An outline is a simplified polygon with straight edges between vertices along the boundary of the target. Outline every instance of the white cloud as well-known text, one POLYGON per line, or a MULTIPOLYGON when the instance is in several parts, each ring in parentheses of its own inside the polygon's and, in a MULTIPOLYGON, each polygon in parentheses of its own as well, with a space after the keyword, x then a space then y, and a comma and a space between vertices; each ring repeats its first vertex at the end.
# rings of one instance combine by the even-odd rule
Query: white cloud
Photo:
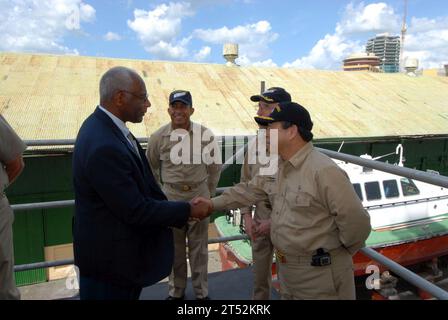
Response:
POLYGON ((283 67, 290 67, 306 69, 340 69, 341 67, 342 60, 354 52, 365 51, 360 43, 351 41, 339 34, 335 34, 331 35, 327 34, 323 39, 319 40, 317 44, 315 45, 307 56, 298 59, 290 63, 285 63, 283 67))
POLYGON ((355 6, 351 3, 346 6, 342 19, 337 23, 334 34, 326 34, 324 38, 319 40, 311 50, 307 56, 301 57, 292 62, 287 62, 282 66, 286 67, 332 69, 341 69, 343 59, 355 52, 364 51, 367 38, 362 41, 353 39, 353 35, 364 35, 364 37, 369 33, 373 34, 387 31, 392 32, 399 30, 399 16, 395 14, 393 8, 384 3, 375 3, 366 5, 362 2, 355 6))
MULTIPOLYGON (((80 11, 80 15, 81 21, 88 22, 93 22, 95 19, 96 15, 96 11, 92 6, 81 2, 79 5, 80 11)), ((80 1, 76 1, 74 2, 78 2, 80 1)))
POLYGON ((108 33, 104 35, 104 39, 107 41, 118 41, 122 39, 120 35, 116 33, 112 32, 108 32, 108 33))
POLYGON ((265 60, 252 63, 253 66, 260 67, 278 67, 278 66, 272 59, 269 59, 265 60))
POLYGON ((420 67, 425 68, 440 68, 444 64, 448 63, 448 17, 442 17, 434 19, 422 18, 417 18, 413 17, 411 21, 405 41, 404 52, 404 58, 411 57, 419 59, 420 67))
POLYGON ((43 1, 31 0, 27 1, 19 0, 0 0, 0 6, 2 9, 0 13, 0 50, 9 51, 21 51, 74 54, 78 54, 78 51, 63 45, 63 38, 73 30, 80 30, 82 22, 92 22, 95 18, 95 9, 90 5, 85 3, 81 0, 47 0, 43 1))
POLYGON ((202 47, 200 51, 196 53, 194 57, 195 61, 203 61, 209 57, 211 53, 211 48, 208 46, 204 46, 206 47, 202 47))
POLYGON ((198 29, 193 32, 193 36, 205 42, 222 45, 226 43, 238 43, 240 55, 239 63, 244 63, 253 64, 267 58, 270 54, 269 45, 278 38, 278 34, 271 31, 271 26, 269 22, 263 20, 256 23, 237 26, 230 29, 225 26, 218 29, 198 29))
POLYGON ((425 17, 423 18, 419 18, 413 17, 412 16, 410 25, 408 31, 414 33, 418 33, 425 32, 437 29, 447 29, 448 27, 448 17, 441 17, 433 19, 429 19, 425 17))
POLYGON ((182 19, 194 14, 189 2, 179 2, 177 3, 161 4, 153 10, 149 11, 138 9, 134 10, 134 20, 127 20, 128 25, 137 35, 146 51, 154 55, 158 58, 179 59, 186 57, 188 54, 188 50, 186 46, 191 38, 185 38, 180 41, 175 40, 181 33, 182 19))
MULTIPOLYGON (((153 55, 157 58, 166 59, 173 59, 180 60, 192 56, 194 61, 204 61, 210 56, 212 47, 205 45, 198 51, 191 53, 188 46, 193 38, 201 40, 207 43, 222 45, 227 42, 237 42, 240 46, 240 51, 250 59, 251 64, 263 59, 269 54, 269 44, 277 39, 278 35, 272 32, 270 23, 266 21, 260 21, 256 23, 229 29, 225 27, 218 29, 211 29, 205 30, 199 29, 195 30, 188 36, 178 40, 182 32, 182 22, 184 18, 191 16, 195 14, 195 8, 205 5, 216 4, 216 1, 206 0, 193 0, 186 2, 172 2, 168 4, 162 4, 149 11, 138 9, 134 10, 134 19, 127 22, 129 27, 136 33, 145 50, 153 55)), ((237 0, 220 0, 217 4, 222 4, 237 0)))
POLYGON ((277 65, 272 59, 268 59, 261 61, 253 61, 245 55, 242 55, 236 60, 236 64, 243 66, 247 66, 264 67, 277 67, 277 65))
POLYGON ((392 7, 383 2, 366 5, 362 2, 355 7, 353 3, 351 3, 346 6, 343 18, 336 26, 336 33, 346 35, 360 33, 380 33, 400 30, 400 18, 394 11, 392 7))
POLYGON ((170 42, 166 42, 162 40, 144 49, 161 59, 170 59, 179 60, 187 56, 188 56, 189 52, 187 48, 187 45, 190 40, 189 38, 185 38, 177 44, 174 44, 170 42))
MULTIPOLYGON (((378 33, 388 32, 399 36, 401 29, 401 18, 399 14, 395 13, 392 7, 383 2, 366 5, 362 2, 355 6, 352 2, 346 6, 342 19, 337 24, 333 34, 326 34, 324 38, 319 40, 308 54, 293 61, 284 64, 285 67, 334 69, 341 69, 343 59, 355 52, 365 51, 365 46, 368 39, 378 33)), ((412 17, 405 41, 404 52, 404 58, 413 57, 419 59, 421 68, 436 68, 448 62, 448 17, 441 17, 433 19, 412 17)))
POLYGON ((230 4, 233 2, 235 3, 242 2, 246 4, 252 3, 255 0, 188 0, 188 1, 192 6, 192 7, 196 8, 204 6, 209 6, 226 5, 230 4))

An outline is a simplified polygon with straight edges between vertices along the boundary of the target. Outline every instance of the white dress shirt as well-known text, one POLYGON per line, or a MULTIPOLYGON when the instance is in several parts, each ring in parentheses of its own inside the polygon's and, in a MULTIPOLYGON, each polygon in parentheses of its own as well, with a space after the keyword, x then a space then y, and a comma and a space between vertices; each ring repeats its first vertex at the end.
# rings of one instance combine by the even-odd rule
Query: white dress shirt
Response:
POLYGON ((120 130, 123 134, 126 139, 130 144, 133 149, 135 149, 135 145, 134 144, 130 139, 130 131, 126 126, 124 122, 113 114, 100 105, 99 104, 99 109, 106 113, 112 120, 114 123, 120 130))

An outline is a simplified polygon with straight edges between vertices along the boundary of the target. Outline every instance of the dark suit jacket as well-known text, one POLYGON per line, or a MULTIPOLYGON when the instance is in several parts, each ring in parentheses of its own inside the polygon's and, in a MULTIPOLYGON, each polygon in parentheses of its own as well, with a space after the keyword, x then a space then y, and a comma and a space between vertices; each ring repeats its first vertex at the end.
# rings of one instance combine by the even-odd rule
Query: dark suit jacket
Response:
POLYGON ((144 152, 140 147, 140 159, 120 130, 103 111, 98 108, 87 118, 80 129, 76 140, 73 157, 73 169, 75 196, 75 215, 73 228, 75 263, 83 276, 109 281, 120 285, 147 286, 157 282, 169 275, 173 264, 174 248, 171 227, 181 227, 187 222, 190 212, 190 205, 185 202, 166 201, 165 196, 155 181, 144 152))

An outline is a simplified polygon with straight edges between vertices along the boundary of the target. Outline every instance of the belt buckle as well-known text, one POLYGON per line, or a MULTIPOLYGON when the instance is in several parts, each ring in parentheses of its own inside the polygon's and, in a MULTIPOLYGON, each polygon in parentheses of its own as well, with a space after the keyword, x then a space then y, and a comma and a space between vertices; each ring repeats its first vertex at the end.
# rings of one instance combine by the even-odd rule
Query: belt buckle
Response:
POLYGON ((284 255, 281 252, 277 251, 276 252, 276 257, 278 261, 282 263, 286 263, 286 259, 284 255))
POLYGON ((190 191, 191 189, 192 188, 188 185, 183 185, 182 189, 184 190, 182 191, 190 191))

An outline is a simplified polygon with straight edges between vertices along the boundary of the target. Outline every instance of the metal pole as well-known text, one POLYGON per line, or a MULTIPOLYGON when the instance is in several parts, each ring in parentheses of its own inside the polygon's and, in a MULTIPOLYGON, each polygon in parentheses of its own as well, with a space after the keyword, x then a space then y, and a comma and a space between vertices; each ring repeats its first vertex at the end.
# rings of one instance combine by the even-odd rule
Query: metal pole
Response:
MULTIPOLYGON (((38 146, 42 147, 63 146, 74 146, 75 142, 75 139, 59 139, 51 140, 43 139, 41 140, 24 140, 24 142, 27 146, 34 147, 38 146)), ((145 138, 137 138, 137 140, 141 143, 146 143, 148 139, 148 138, 143 137, 145 138)))
POLYGON ((24 143, 28 146, 49 146, 47 147, 54 146, 69 145, 73 146, 75 142, 75 140, 73 139, 59 139, 55 140, 24 140, 24 143))
POLYGON ((208 244, 220 243, 229 241, 244 240, 249 239, 249 237, 250 236, 241 234, 242 235, 231 236, 225 237, 211 238, 208 240, 208 244))
POLYGON ((62 200, 64 201, 43 202, 39 203, 35 203, 19 204, 11 205, 13 211, 20 211, 38 209, 45 209, 60 208, 73 206, 75 204, 75 200, 62 200))
MULTIPOLYGON (((448 300, 448 293, 427 280, 408 270, 402 266, 386 257, 383 256, 371 248, 362 248, 360 251, 367 256, 388 268, 390 270, 406 281, 423 290, 424 290, 436 298, 442 300, 448 300)), ((67 260, 62 260, 47 262, 43 262, 14 266, 14 272, 44 268, 68 265, 74 264, 74 259, 65 259, 67 260)), ((212 238, 208 240, 208 244, 225 242, 229 241, 244 240, 249 239, 248 235, 238 235, 235 236, 212 238)))
POLYGON ((231 188, 229 187, 220 187, 216 189, 216 195, 218 195, 222 194, 225 190, 231 188))
MULTIPOLYGON (((67 259, 65 260, 61 260, 46 262, 41 262, 28 264, 18 265, 14 267, 14 272, 23 271, 38 269, 52 267, 68 265, 74 264, 74 259, 67 259)), ((208 240, 208 244, 218 243, 230 241, 241 240, 249 239, 248 235, 241 235, 225 237, 211 238, 208 240)))
POLYGON ((409 178, 446 188, 448 188, 448 177, 408 168, 394 165, 382 162, 362 158, 355 156, 337 152, 330 150, 320 148, 316 148, 321 152, 332 158, 352 163, 374 169, 409 178))
MULTIPOLYGON (((323 153, 335 159, 352 163, 397 175, 410 178, 443 187, 448 188, 448 177, 439 175, 399 166, 363 158, 320 148, 315 148, 323 153)), ((74 200, 64 200, 66 201, 61 201, 12 205, 13 211, 37 209, 57 208, 70 206, 74 204, 74 200)), ((223 171, 231 165, 237 157, 242 156, 247 149, 247 143, 244 148, 242 148, 236 153, 223 165, 222 170, 223 171)), ((217 188, 217 194, 220 194, 229 187, 222 188, 217 188)))
POLYGON ((28 264, 18 265, 13 268, 15 272, 31 270, 44 268, 60 266, 75 264, 73 259, 65 259, 67 260, 62 260, 47 262, 43 262, 28 264))
POLYGON ((443 300, 448 300, 448 292, 405 268, 399 264, 382 255, 376 251, 370 248, 362 248, 360 251, 367 256, 388 268, 389 269, 403 279, 417 287, 427 292, 438 299, 443 300))
MULTIPOLYGON (((57 139, 51 140, 47 139, 44 139, 40 140, 24 140, 24 142, 27 146, 34 147, 38 146, 42 147, 63 146, 73 146, 75 143, 75 139, 57 139)), ((140 142, 144 144, 148 142, 148 137, 141 137, 136 139, 140 142)), ((234 137, 242 139, 246 136, 236 136, 234 137)), ((221 140, 223 140, 222 138, 221 136, 221 140)))

